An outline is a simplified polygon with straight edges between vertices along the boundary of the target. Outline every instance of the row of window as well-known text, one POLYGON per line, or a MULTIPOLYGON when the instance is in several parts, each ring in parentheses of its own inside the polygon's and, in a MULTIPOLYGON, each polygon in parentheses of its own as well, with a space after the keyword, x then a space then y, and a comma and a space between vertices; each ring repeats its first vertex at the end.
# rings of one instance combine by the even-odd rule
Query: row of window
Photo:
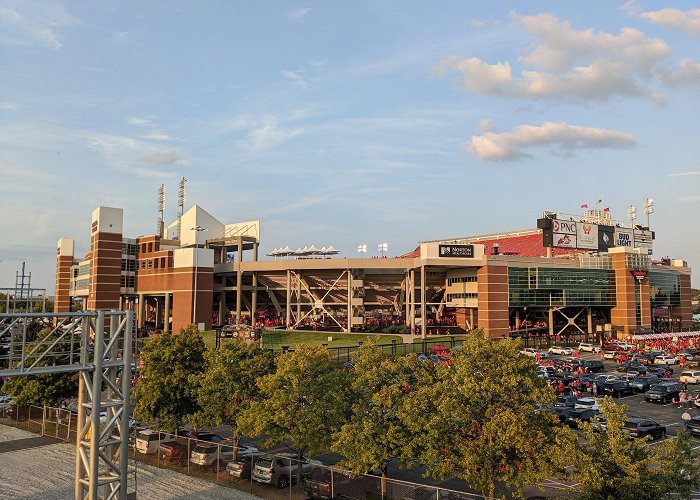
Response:
POLYGON ((172 264, 167 257, 158 257, 160 258, 144 259, 140 260, 137 268, 142 270, 147 269, 149 270, 154 269, 164 269, 172 266, 172 264))
POLYGON ((124 271, 132 271, 130 272, 136 271, 137 267, 137 261, 133 260, 122 259, 121 264, 121 270, 124 271))
POLYGON ((122 275, 121 277, 121 281, 120 285, 123 289, 125 287, 128 288, 134 288, 135 286, 135 276, 128 276, 122 275))
POLYGON ((122 254, 125 255, 135 256, 137 255, 138 245, 129 243, 122 243, 122 254))
POLYGON ((478 277, 474 276, 466 276, 464 277, 456 277, 448 278, 447 282, 448 286, 454 284, 459 283, 476 282, 478 277))
POLYGON ((451 302, 459 300, 472 299, 477 299, 479 294, 475 293, 454 293, 452 294, 448 294, 447 297, 447 302, 451 302))

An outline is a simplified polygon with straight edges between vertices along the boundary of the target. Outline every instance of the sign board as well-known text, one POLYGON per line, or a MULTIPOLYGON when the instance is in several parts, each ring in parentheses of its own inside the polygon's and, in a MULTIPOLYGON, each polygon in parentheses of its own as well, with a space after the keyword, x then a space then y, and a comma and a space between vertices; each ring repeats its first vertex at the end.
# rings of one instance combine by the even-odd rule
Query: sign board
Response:
POLYGON ((632 273, 639 283, 641 284, 646 277, 647 275, 647 271, 643 270, 638 270, 636 271, 632 271, 632 273))
POLYGON ((632 248, 634 245, 634 235, 632 229, 615 228, 615 246, 620 247, 625 247, 632 248))
POLYGON ((439 247, 439 257, 466 258, 474 258, 474 245, 440 244, 439 247))
POLYGON ((651 248, 653 244, 653 235, 652 231, 648 230, 642 230, 634 229, 634 246, 637 248, 651 248))
POLYGON ((575 234, 571 234, 553 233, 552 246, 556 247, 571 248, 577 248, 576 242, 577 240, 575 234))
POLYGON ((598 227, 597 225, 585 222, 576 223, 577 233, 577 248, 593 250, 598 250, 598 227))
POLYGON ((566 221, 556 219, 552 221, 552 227, 553 233, 576 235, 577 231, 577 223, 574 221, 566 221))
POLYGON ((611 226, 603 225, 598 225, 598 251, 606 251, 615 245, 615 228, 611 226))

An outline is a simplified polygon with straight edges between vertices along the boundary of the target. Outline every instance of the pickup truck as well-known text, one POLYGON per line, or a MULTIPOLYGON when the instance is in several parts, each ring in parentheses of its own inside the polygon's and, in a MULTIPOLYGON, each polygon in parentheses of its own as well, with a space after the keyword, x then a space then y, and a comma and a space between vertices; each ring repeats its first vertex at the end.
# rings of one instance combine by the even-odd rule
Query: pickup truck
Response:
POLYGON ((189 459, 189 454, 191 450, 188 447, 187 443, 184 443, 176 441, 171 441, 167 442, 162 442, 159 446, 158 452, 161 459, 169 463, 178 463, 183 467, 187 467, 189 459))

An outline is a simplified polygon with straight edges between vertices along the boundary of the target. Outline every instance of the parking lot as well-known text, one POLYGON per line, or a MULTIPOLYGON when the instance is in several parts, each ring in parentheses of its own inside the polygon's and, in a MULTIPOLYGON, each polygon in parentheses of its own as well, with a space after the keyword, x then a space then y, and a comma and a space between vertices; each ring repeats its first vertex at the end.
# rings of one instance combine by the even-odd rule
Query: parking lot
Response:
MULTIPOLYGON (((644 401, 644 393, 638 393, 631 396, 625 396, 614 399, 616 403, 628 405, 627 413, 628 417, 640 417, 651 418, 667 428, 667 437, 674 436, 683 428, 682 414, 686 411, 686 407, 678 408, 671 403, 667 404, 653 403, 644 401)), ((616 371, 618 365, 615 361, 604 359, 605 369, 604 374, 624 375, 616 371)), ((602 360, 598 354, 583 352, 580 358, 586 360, 602 360)), ((700 391, 700 385, 689 384, 688 389, 694 398, 700 391)), ((677 365, 672 365, 673 372, 673 379, 677 379, 683 369, 677 365)), ((693 404, 688 411, 691 416, 700 415, 700 409, 693 404)), ((571 357, 554 354, 550 354, 551 359, 567 359, 571 357)), ((693 449, 700 449, 700 439, 693 438, 696 443, 693 449)), ((661 441, 656 441, 651 444, 656 444, 661 441)))

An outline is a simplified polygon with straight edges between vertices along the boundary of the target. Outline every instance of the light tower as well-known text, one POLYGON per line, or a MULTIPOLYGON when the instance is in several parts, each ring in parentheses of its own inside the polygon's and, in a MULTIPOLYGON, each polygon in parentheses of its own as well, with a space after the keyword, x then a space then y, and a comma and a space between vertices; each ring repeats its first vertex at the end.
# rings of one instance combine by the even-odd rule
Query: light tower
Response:
POLYGON ((635 206, 631 205, 628 209, 628 218, 630 221, 632 228, 634 228, 635 221, 637 217, 637 210, 635 206))
POLYGON ((162 184, 159 189, 158 200, 158 213, 159 211, 157 226, 157 232, 161 238, 165 237, 164 236, 164 211, 165 195, 166 189, 164 184, 162 184))
POLYGON ((388 251, 388 243, 379 243, 378 246, 378 250, 381 256, 384 257, 388 251))
POLYGON ((365 244, 359 244, 357 248, 358 253, 360 258, 362 258, 362 254, 365 253, 366 255, 367 251, 367 245, 365 244))
POLYGON ((178 214, 178 222, 177 226, 178 234, 178 240, 181 236, 181 218, 184 212, 184 207, 186 195, 186 180, 183 176, 179 184, 178 199, 178 205, 179 209, 178 214))
POLYGON ((653 199, 649 198, 647 198, 644 202, 644 213, 646 214, 647 218, 647 228, 650 228, 650 215, 654 212, 653 207, 654 203, 653 199))

